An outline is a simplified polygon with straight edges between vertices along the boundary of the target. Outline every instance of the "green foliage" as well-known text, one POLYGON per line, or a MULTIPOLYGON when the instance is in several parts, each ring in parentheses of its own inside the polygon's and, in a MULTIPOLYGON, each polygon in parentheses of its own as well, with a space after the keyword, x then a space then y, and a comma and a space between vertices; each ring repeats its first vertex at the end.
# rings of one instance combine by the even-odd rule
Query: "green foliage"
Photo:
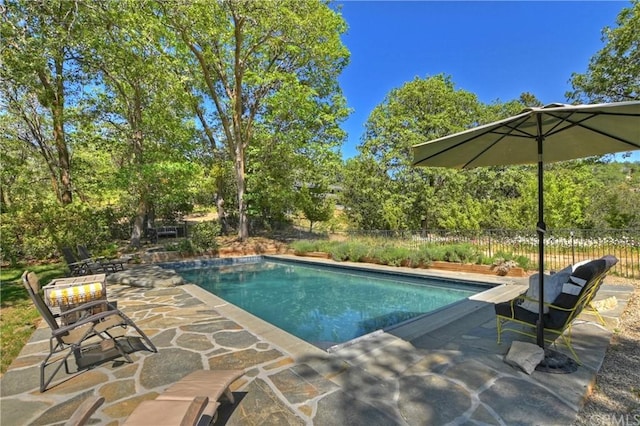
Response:
POLYGON ((623 9, 619 14, 616 21, 617 27, 611 28, 606 26, 602 31, 602 40, 605 46, 591 58, 587 71, 583 74, 573 72, 571 80, 573 91, 565 93, 568 99, 583 103, 597 103, 636 100, 640 99, 640 81, 638 77, 640 73, 640 4, 639 0, 633 0, 630 7, 623 9))
POLYGON ((495 254, 493 258, 493 264, 502 264, 507 262, 511 262, 517 266, 527 269, 530 267, 531 261, 528 257, 520 255, 515 255, 511 253, 500 251, 495 254))
POLYGON ((201 222, 189 228, 190 236, 190 240, 193 245, 193 251, 197 253, 209 253, 215 251, 218 247, 217 238, 220 234, 221 230, 221 225, 217 222, 201 222))
POLYGON ((410 252, 407 258, 409 262, 409 266, 416 268, 417 267, 428 267, 431 263, 433 259, 431 251, 428 247, 421 246, 416 250, 410 252))
POLYGON ((413 251, 404 247, 386 246, 381 246, 379 247, 374 247, 370 249, 370 257, 378 261, 379 263, 391 266, 400 266, 407 263, 413 251))
MULTIPOLYGON (((0 374, 4 374, 11 363, 15 359, 35 330, 40 320, 40 316, 28 295, 21 282, 21 276, 24 270, 19 264, 9 268, 3 267, 0 272, 0 307, 2 311, 2 321, 0 321, 0 336, 2 336, 2 351, 0 351, 0 374)), ((53 279, 64 276, 66 269, 65 264, 47 264, 38 266, 29 266, 28 269, 37 273, 39 277, 41 286, 45 285, 53 279)))
POLYGON ((342 200, 348 215, 357 229, 417 229, 421 228, 478 229, 483 223, 481 219, 485 211, 486 199, 481 196, 487 183, 473 180, 473 172, 468 172, 434 168, 416 168, 412 166, 413 161, 411 147, 416 144, 421 143, 519 112, 525 106, 517 101, 488 105, 482 104, 473 93, 457 90, 450 76, 438 75, 422 79, 418 78, 390 91, 382 103, 373 110, 366 124, 366 129, 362 144, 358 147, 360 154, 346 163, 343 182, 344 192, 342 200))
POLYGON ((196 247, 190 239, 184 239, 177 241, 168 243, 164 245, 164 251, 176 252, 187 255, 193 255, 198 253, 196 247))
POLYGON ((352 242, 335 243, 328 246, 327 248, 333 260, 340 261, 349 261, 358 262, 369 254, 370 247, 364 243, 357 241, 350 241, 352 242))
POLYGON ((23 204, 2 215, 2 222, 0 226, 2 237, 0 245, 2 260, 16 264, 18 260, 33 260, 50 259, 55 257, 61 247, 65 246, 74 247, 79 243, 91 247, 105 247, 119 236, 111 232, 118 229, 117 223, 124 218, 117 217, 114 210, 110 208, 100 209, 74 203, 66 206, 62 206, 55 202, 23 204))
POLYGON ((482 257, 475 247, 469 244, 446 244, 442 245, 434 244, 424 245, 425 250, 429 251, 432 260, 460 263, 481 263, 482 257))
POLYGON ((321 186, 310 187, 305 185, 299 190, 298 194, 297 205, 302 211, 305 217, 310 223, 309 232, 313 232, 313 226, 314 222, 327 221, 333 216, 335 209, 335 203, 326 197, 328 190, 328 188, 321 186))
POLYGON ((452 262, 469 263, 478 263, 479 259, 479 255, 478 251, 475 247, 470 244, 459 244, 452 247, 447 247, 447 256, 444 260, 452 262))
POLYGON ((530 269, 531 260, 527 257, 526 256, 518 255, 513 258, 517 265, 522 268, 526 270, 526 269, 530 269))
MULTIPOLYGON (((350 56, 340 37, 347 27, 340 13, 323 1, 286 1, 275 4, 230 1, 169 3, 131 0, 105 1, 100 6, 56 0, 44 3, 6 0, 2 24, 3 60, 0 70, 2 168, 0 172, 0 257, 14 264, 24 259, 46 259, 56 256, 60 245, 86 244, 98 253, 115 252, 109 241, 132 238, 132 227, 146 214, 168 223, 193 210, 196 203, 225 209, 220 222, 231 226, 247 214, 255 230, 288 227, 297 212, 302 211, 315 230, 358 229, 532 229, 537 215, 536 171, 534 166, 490 167, 463 171, 412 167, 411 145, 517 113, 525 106, 541 105, 533 93, 522 93, 517 100, 484 104, 472 93, 457 88, 451 76, 441 75, 414 79, 391 91, 370 114, 357 156, 342 164, 339 149, 346 136, 340 125, 350 111, 336 81, 350 56), (334 184, 341 185, 340 202, 345 208, 337 220, 324 193, 334 184), (244 61, 234 61, 236 40, 244 61), (62 199, 72 189, 73 202, 62 199), (65 135, 53 130, 61 124, 65 135)), ((593 159, 545 166, 546 217, 548 228, 636 228, 640 226, 640 164, 607 164, 593 159)), ((640 3, 635 0, 619 14, 616 27, 603 29, 604 48, 595 54, 585 74, 574 74, 572 101, 628 100, 638 98, 638 44, 640 3)), ((456 259, 465 259, 460 253, 441 254, 456 259)))
POLYGON ((640 163, 626 163, 622 164, 615 163, 611 164, 594 166, 590 168, 591 183, 587 197, 591 202, 584 210, 585 217, 583 221, 591 228, 635 229, 640 228, 640 211, 637 207, 640 203, 640 163))
POLYGON ((303 254, 311 252, 318 251, 319 243, 317 240, 296 240, 291 243, 290 246, 296 254, 303 254))
POLYGON ((340 195, 340 203, 346 207, 345 213, 355 229, 371 230, 378 229, 386 229, 387 225, 380 212, 380 207, 391 194, 387 188, 387 177, 382 169, 372 156, 364 154, 348 160, 345 167, 342 191, 340 195))
MULTIPOLYGON (((318 251, 330 253, 332 258, 337 261, 350 261, 357 262, 370 261, 393 266, 427 267, 433 261, 447 261, 451 262, 481 264, 491 263, 473 244, 425 244, 415 248, 408 248, 397 243, 393 243, 380 240, 366 239, 357 239, 345 242, 320 240, 303 240, 292 242, 291 247, 299 254, 318 251)), ((500 252, 499 257, 508 258, 500 252)), ((520 260, 525 264, 525 260, 520 260)))
POLYGON ((78 17, 86 11, 85 6, 60 0, 46 2, 5 1, 2 6, 3 17, 0 29, 3 42, 2 61, 0 68, 0 97, 3 101, 3 111, 11 114, 22 129, 18 134, 7 134, 10 139, 14 138, 31 148, 33 156, 38 158, 47 174, 53 195, 62 204, 72 203, 72 177, 70 159, 72 150, 69 142, 73 137, 75 128, 64 121, 66 116, 74 116, 73 109, 80 98, 81 86, 90 79, 85 75, 74 71, 78 68, 78 46, 83 30, 78 17))
POLYGON ((248 238, 248 215, 257 216, 264 223, 276 222, 292 200, 293 183, 297 179, 308 182, 293 172, 304 174, 305 158, 322 159, 331 153, 337 159, 335 146, 345 137, 338 125, 346 116, 345 102, 337 84, 337 77, 347 63, 348 53, 339 36, 347 29, 342 17, 323 1, 288 1, 275 3, 253 2, 192 2, 168 5, 160 2, 152 14, 160 17, 161 24, 166 30, 164 40, 172 40, 172 46, 164 51, 174 56, 178 79, 185 75, 193 77, 184 85, 200 113, 198 117, 210 135, 224 135, 219 138, 208 136, 215 152, 224 151, 230 155, 235 174, 239 238, 248 238), (276 207, 271 209, 267 199, 272 199, 276 207))

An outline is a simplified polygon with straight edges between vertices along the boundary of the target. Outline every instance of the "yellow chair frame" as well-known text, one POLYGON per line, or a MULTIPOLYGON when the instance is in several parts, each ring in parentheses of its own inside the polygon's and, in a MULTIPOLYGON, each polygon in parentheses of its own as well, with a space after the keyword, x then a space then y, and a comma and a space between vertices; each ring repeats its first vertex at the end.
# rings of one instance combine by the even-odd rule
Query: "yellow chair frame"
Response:
MULTIPOLYGON (((569 308, 562 307, 551 303, 543 303, 551 309, 570 313, 561 328, 544 328, 545 337, 544 340, 548 343, 555 343, 559 336, 573 355, 578 364, 581 364, 580 360, 572 345, 572 336, 571 334, 573 322, 584 309, 592 312, 597 318, 600 324, 605 325, 605 320, 598 311, 592 304, 594 298, 602 283, 607 271, 605 270, 586 283, 584 289, 573 307, 569 308), (554 338, 546 338, 547 333, 555 335, 554 338)), ((538 337, 536 333, 537 329, 536 323, 532 323, 519 319, 515 318, 515 307, 526 300, 532 301, 538 304, 538 300, 532 299, 525 296, 525 294, 522 294, 510 301, 511 312, 511 316, 496 314, 497 328, 497 343, 501 344, 501 334, 505 331, 510 331, 534 338, 538 337), (522 329, 510 327, 503 327, 506 322, 513 322, 533 329, 533 333, 522 329)))

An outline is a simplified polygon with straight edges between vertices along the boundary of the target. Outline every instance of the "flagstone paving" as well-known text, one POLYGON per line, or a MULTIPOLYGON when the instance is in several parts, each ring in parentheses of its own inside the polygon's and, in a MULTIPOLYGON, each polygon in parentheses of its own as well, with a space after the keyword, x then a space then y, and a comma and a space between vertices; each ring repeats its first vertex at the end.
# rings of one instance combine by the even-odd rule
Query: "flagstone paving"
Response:
POLYGON ((330 353, 325 352, 276 329, 190 284, 163 288, 134 287, 109 284, 108 296, 149 335, 158 349, 158 353, 139 351, 132 354, 133 364, 116 360, 68 378, 62 373, 56 376, 64 380, 43 393, 39 393, 39 363, 48 351, 49 328, 38 328, 19 356, 0 380, 1 426, 24 425, 51 425, 63 423, 83 400, 91 395, 104 396, 105 402, 92 418, 92 424, 116 425, 122 423, 141 401, 154 398, 171 384, 195 369, 244 369, 246 374, 232 385, 236 403, 221 405, 217 424, 238 425, 413 425, 466 424, 512 425, 517 424, 571 424, 601 364, 617 319, 624 308, 631 287, 603 285, 598 298, 616 296, 618 303, 614 310, 604 312, 610 327, 601 327, 586 315, 574 328, 574 345, 583 363, 576 373, 563 375, 535 372, 529 376, 504 363, 502 359, 511 344, 509 340, 499 346, 495 342, 495 317, 491 303, 476 306, 465 315, 447 324, 403 334, 402 330, 376 334, 330 353))

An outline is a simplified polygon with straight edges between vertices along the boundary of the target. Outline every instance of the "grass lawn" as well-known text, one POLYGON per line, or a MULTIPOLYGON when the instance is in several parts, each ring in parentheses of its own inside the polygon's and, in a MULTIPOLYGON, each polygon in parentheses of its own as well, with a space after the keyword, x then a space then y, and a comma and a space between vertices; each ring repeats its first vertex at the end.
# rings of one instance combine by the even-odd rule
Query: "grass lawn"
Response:
MULTIPOLYGON (((40 321, 40 316, 29 297, 21 282, 21 278, 24 268, 1 267, 0 272, 0 340, 1 344, 0 359, 0 374, 4 374, 11 363, 17 356, 28 340, 40 321)), ((63 263, 28 266, 28 269, 38 273, 41 285, 45 285, 52 279, 65 276, 66 267, 63 263)))

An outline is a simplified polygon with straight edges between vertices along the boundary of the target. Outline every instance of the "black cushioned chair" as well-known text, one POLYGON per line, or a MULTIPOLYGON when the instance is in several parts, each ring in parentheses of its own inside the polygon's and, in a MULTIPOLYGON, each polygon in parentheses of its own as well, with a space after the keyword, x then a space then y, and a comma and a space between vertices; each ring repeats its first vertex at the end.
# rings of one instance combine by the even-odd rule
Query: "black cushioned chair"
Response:
MULTIPOLYGON (((568 291, 560 293, 552 303, 545 305, 549 308, 548 312, 543 314, 545 341, 551 343, 558 337, 562 337, 563 341, 574 356, 576 361, 580 362, 578 357, 571 345, 571 326, 576 317, 585 309, 590 310, 604 326, 604 319, 591 304, 607 273, 619 261, 616 257, 608 255, 579 266, 572 272, 565 286, 568 291), (550 334, 554 339, 546 337, 550 334)), ((511 331, 536 338, 536 325, 539 317, 538 312, 533 312, 521 307, 522 302, 532 299, 526 297, 526 292, 511 300, 495 305, 497 324, 497 341, 501 343, 501 335, 503 331, 511 331), (505 326, 509 321, 520 325, 520 327, 505 326)))
POLYGON ((70 247, 62 247, 63 256, 68 267, 70 276, 79 276, 97 274, 111 272, 105 270, 100 264, 89 259, 87 260, 79 260, 70 247))
POLYGON ((98 264, 103 269, 105 273, 109 273, 113 272, 122 271, 125 269, 125 264, 129 262, 129 258, 108 259, 104 257, 100 257, 94 258, 91 254, 86 246, 78 244, 77 249, 79 256, 80 262, 86 262, 90 264, 98 264))

